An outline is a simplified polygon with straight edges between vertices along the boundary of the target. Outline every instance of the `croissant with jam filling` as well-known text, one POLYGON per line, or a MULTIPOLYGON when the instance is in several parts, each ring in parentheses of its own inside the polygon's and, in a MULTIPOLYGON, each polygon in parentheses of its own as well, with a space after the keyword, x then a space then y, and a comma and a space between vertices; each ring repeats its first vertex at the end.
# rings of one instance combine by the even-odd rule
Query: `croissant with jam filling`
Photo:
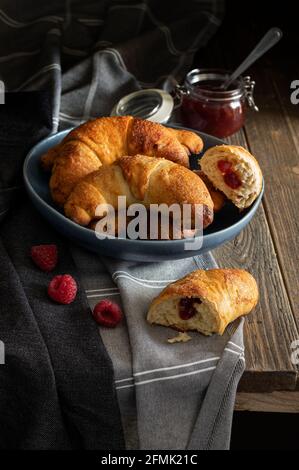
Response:
POLYGON ((244 270, 234 269, 213 269, 211 270, 198 270, 167 286, 151 304, 147 317, 149 323, 172 327, 180 331, 197 331, 207 336, 216 333, 222 335, 227 325, 239 317, 248 314, 257 304, 259 295, 256 282, 252 275, 244 270))
POLYGON ((213 147, 206 151, 200 161, 201 170, 205 173, 216 189, 222 191, 238 208, 243 209, 248 207, 253 203, 260 193, 262 189, 262 173, 257 161, 248 151, 241 147, 229 145, 221 145, 213 147))

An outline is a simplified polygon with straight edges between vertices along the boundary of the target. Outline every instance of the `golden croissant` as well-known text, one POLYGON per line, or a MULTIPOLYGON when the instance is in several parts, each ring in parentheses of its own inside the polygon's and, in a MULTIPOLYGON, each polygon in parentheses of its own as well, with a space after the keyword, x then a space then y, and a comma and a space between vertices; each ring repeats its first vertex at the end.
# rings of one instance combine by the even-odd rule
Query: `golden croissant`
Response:
POLYGON ((125 196, 127 208, 130 204, 139 203, 149 208, 151 204, 164 204, 168 205, 179 204, 181 208, 185 204, 190 204, 193 217, 197 205, 202 206, 202 215, 204 228, 213 221, 213 203, 209 193, 203 181, 189 169, 168 160, 140 155, 119 157, 113 164, 103 166, 98 170, 88 175, 79 181, 69 196, 64 207, 66 216, 81 225, 86 226, 95 219, 97 206, 101 204, 108 204, 117 209, 119 196, 125 196))
POLYGON ((257 161, 247 150, 240 146, 226 145, 219 145, 208 149, 200 160, 200 165, 202 170, 209 179, 215 188, 223 192, 227 198, 231 200, 238 208, 243 209, 249 207, 256 199, 262 191, 263 178, 261 170, 257 161))
POLYGON ((198 331, 205 335, 210 335, 214 333, 223 334, 228 324, 241 316, 249 313, 257 304, 259 295, 255 279, 246 270, 232 269, 213 269, 211 270, 198 270, 167 286, 158 297, 154 299, 149 309, 147 319, 149 323, 172 327, 180 331, 198 331))
POLYGON ((53 171, 50 181, 50 187, 53 200, 58 204, 63 205, 75 184, 83 177, 96 170, 101 166, 113 163, 117 158, 126 155, 144 154, 150 156, 164 158, 189 167, 189 153, 199 153, 203 147, 203 143, 200 137, 191 131, 167 128, 159 124, 129 116, 122 117, 105 117, 92 120, 85 123, 70 132, 61 143, 47 152, 41 159, 44 169, 53 171))

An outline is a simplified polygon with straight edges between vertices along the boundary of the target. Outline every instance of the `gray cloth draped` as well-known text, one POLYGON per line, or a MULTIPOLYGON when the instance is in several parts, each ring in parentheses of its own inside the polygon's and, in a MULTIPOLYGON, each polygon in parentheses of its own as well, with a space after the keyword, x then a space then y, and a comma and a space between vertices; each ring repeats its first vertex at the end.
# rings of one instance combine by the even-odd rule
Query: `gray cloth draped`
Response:
POLYGON ((13 0, 2 0, 0 7, 0 78, 4 83, 7 90, 21 91, 41 89, 51 89, 53 98, 53 131, 72 126, 92 117, 109 114, 114 104, 125 94, 143 87, 158 87, 171 88, 174 82, 181 79, 191 65, 195 52, 206 44, 220 24, 223 13, 223 0, 189 0, 182 2, 176 2, 172 0, 84 0, 52 0, 46 4, 36 0, 25 0, 21 3, 13 0))
POLYGON ((22 168, 25 155, 33 145, 49 134, 51 123, 51 110, 48 93, 39 91, 27 93, 7 93, 5 105, 0 105, 0 319, 0 340, 4 347, 5 357, 0 359, 0 449, 62 450, 77 449, 119 449, 124 447, 124 442, 118 403, 115 391, 113 367, 90 313, 84 290, 80 284, 75 302, 67 306, 60 305, 50 301, 47 294, 47 287, 52 277, 57 274, 68 273, 79 281, 79 275, 68 248, 69 243, 55 232, 54 228, 48 225, 32 206, 22 187, 22 168), (59 262, 56 269, 48 274, 36 268, 29 256, 31 245, 53 243, 58 246, 59 262))
POLYGON ((197 333, 191 333, 192 340, 186 343, 168 344, 167 339, 174 337, 178 333, 168 328, 149 325, 146 320, 147 311, 151 301, 167 284, 197 269, 207 269, 216 267, 213 257, 209 254, 182 260, 158 263, 135 263, 123 262, 106 258, 102 260, 80 249, 74 247, 72 252, 80 272, 89 303, 92 309, 103 297, 121 303, 127 321, 114 330, 100 329, 103 340, 114 364, 116 385, 126 439, 127 446, 135 449, 137 445, 144 449, 229 449, 231 424, 237 386, 245 366, 243 336, 243 320, 237 321, 228 327, 223 336, 205 337, 197 333))

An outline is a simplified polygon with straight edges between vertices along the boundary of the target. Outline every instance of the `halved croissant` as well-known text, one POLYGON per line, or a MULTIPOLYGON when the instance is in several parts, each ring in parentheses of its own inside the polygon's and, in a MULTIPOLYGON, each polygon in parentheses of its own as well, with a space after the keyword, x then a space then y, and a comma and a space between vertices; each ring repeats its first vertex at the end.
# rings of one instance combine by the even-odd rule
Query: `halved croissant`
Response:
POLYGON ((221 145, 213 147, 206 151, 200 161, 200 165, 202 170, 207 176, 214 186, 225 194, 238 208, 243 209, 249 207, 259 195, 262 189, 262 172, 256 159, 243 147, 230 145, 221 145))
POLYGON ((169 206, 175 203, 182 205, 190 203, 193 215, 196 204, 203 206, 203 222, 204 228, 213 221, 213 202, 205 185, 200 178, 187 168, 167 160, 140 155, 134 156, 123 156, 111 165, 103 166, 98 170, 82 179, 75 187, 71 193, 64 207, 66 216, 79 224, 87 226, 95 217, 96 209, 99 204, 111 204, 116 210, 118 206, 118 196, 126 196, 127 207, 134 203, 140 203, 148 208, 152 204, 159 204, 163 203, 169 206))
POLYGON ((203 144, 201 138, 196 134, 192 132, 167 128, 159 124, 129 116, 122 117, 105 117, 92 120, 83 124, 69 133, 59 145, 51 149, 40 159, 45 170, 52 170, 52 175, 50 181, 50 187, 53 200, 58 204, 63 205, 75 184, 83 177, 96 170, 102 165, 110 164, 123 155, 134 155, 140 153, 156 157, 165 158, 187 167, 189 166, 189 153, 198 153, 202 150, 203 144))
POLYGON ((149 323, 172 327, 181 331, 195 330, 207 335, 215 333, 222 335, 228 324, 240 316, 247 314, 256 306, 259 297, 257 285, 255 280, 246 270, 232 269, 213 269, 211 270, 198 270, 167 286, 158 297, 154 299, 149 309, 147 319, 149 323))

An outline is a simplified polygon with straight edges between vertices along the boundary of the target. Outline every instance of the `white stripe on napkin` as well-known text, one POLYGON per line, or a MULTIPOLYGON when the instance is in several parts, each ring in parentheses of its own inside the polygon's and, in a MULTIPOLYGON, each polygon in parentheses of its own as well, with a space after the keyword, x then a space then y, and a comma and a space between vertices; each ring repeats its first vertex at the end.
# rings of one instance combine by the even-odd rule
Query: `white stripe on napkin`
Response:
POLYGON ((157 378, 152 379, 139 382, 137 382, 134 384, 126 385, 118 387, 116 387, 116 391, 121 389, 134 387, 135 385, 138 386, 147 384, 159 381, 171 380, 175 379, 179 379, 179 378, 193 375, 198 374, 205 372, 211 371, 216 369, 216 366, 212 366, 214 367, 211 367, 194 371, 183 374, 181 374, 157 378))
POLYGON ((113 296, 120 295, 119 289, 116 287, 106 287, 108 288, 93 289, 89 289, 85 290, 86 295, 88 299, 91 298, 95 298, 113 296))
POLYGON ((134 279, 140 281, 151 283, 171 283, 177 281, 177 279, 173 280, 149 280, 141 278, 139 278, 130 274, 129 272, 123 271, 115 271, 112 275, 113 280, 115 276, 119 274, 124 274, 132 279, 134 279))
POLYGON ((129 280, 139 285, 149 288, 158 289, 162 289, 160 288, 166 287, 167 284, 163 284, 159 286, 155 286, 141 282, 138 281, 125 275, 118 275, 113 278, 113 280, 118 280, 116 279, 124 278, 129 280))
POLYGON ((230 344, 238 349, 243 352, 245 351, 244 348, 241 347, 231 341, 229 341, 228 344, 230 344))
POLYGON ((120 295, 120 293, 118 292, 112 292, 114 293, 109 293, 97 294, 87 295, 87 298, 96 298, 112 296, 120 295))
POLYGON ((118 291, 118 288, 116 287, 108 287, 108 288, 92 289, 88 289, 85 291, 86 293, 103 292, 114 290, 114 291, 118 291))
POLYGON ((83 122, 83 116, 81 117, 72 116, 65 113, 60 112, 59 116, 60 118, 60 120, 69 122, 73 123, 77 123, 79 124, 83 122))
POLYGON ((115 384, 120 383, 126 382, 127 381, 131 381, 135 379, 132 377, 123 379, 115 380, 115 384))
MULTIPOLYGON (((221 357, 212 357, 214 358, 204 359, 206 360, 197 361, 192 363, 188 363, 180 365, 172 366, 150 370, 140 372, 133 374, 133 377, 131 377, 124 379, 116 380, 115 383, 116 384, 121 382, 133 380, 135 377, 139 376, 156 372, 171 370, 185 367, 189 367, 195 365, 221 359, 219 358, 221 357)), ((245 361, 243 354, 238 353, 234 351, 229 348, 225 348, 224 351, 227 351, 238 356, 241 360, 245 361)), ((125 388, 130 387, 135 385, 134 384, 130 385, 121 387, 117 387, 117 389, 121 388, 125 388)), ((144 381, 142 382, 136 382, 136 385, 146 383, 149 381, 144 381)), ((210 370, 210 368, 206 369, 200 369, 203 370, 210 370)), ((185 375, 191 375, 189 374, 182 374, 185 375)), ((163 380, 163 377, 159 378, 163 380)), ((154 380, 159 380, 158 378, 154 380)), ((178 377, 180 376, 179 374, 178 377)))
POLYGON ((134 377, 152 373, 162 371, 164 371, 176 369, 183 367, 190 367, 194 365, 205 363, 213 361, 218 360, 221 358, 219 357, 213 357, 211 358, 202 360, 190 363, 187 363, 182 365, 178 365, 162 368, 154 369, 141 372, 140 372, 133 374, 134 377))
POLYGON ((238 352, 235 351, 229 348, 225 348, 224 351, 227 351, 232 353, 233 354, 240 356, 242 356, 242 353, 238 352))

